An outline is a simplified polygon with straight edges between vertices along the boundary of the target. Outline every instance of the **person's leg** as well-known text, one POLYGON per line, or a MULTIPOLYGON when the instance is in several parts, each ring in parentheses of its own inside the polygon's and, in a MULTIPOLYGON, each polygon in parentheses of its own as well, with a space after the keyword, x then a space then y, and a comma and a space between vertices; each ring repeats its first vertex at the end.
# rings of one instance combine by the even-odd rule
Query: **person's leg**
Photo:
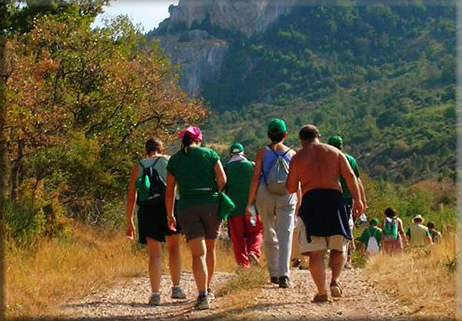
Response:
POLYGON ((193 273, 197 288, 200 293, 206 293, 207 287, 207 274, 208 274, 206 262, 206 247, 205 242, 203 237, 198 237, 200 238, 195 238, 189 241, 188 244, 190 248, 192 256, 192 265, 193 273))
POLYGON ((260 215, 257 215, 256 225, 252 226, 248 218, 244 218, 246 235, 245 236, 246 240, 246 244, 248 253, 253 253, 259 259, 261 255, 261 247, 263 240, 263 232, 261 219, 260 215))
POLYGON ((309 252, 309 269, 318 291, 318 294, 323 295, 327 295, 326 280, 326 274, 325 270, 324 257, 327 250, 321 250, 317 251, 309 252))
POLYGON ((245 216, 240 215, 234 216, 229 218, 228 222, 228 226, 230 231, 232 244, 236 262, 240 265, 244 267, 250 267, 248 256, 246 245, 246 242, 244 234, 245 230, 245 216))
POLYGON ((346 255, 345 251, 341 252, 336 250, 330 250, 329 266, 332 270, 332 274, 331 285, 336 285, 339 277, 341 273, 346 259, 346 255))
POLYGON ((261 217, 261 221, 263 226, 263 243, 266 257, 268 270, 270 277, 279 277, 278 270, 278 241, 275 228, 275 199, 269 192, 264 184, 260 184, 257 194, 256 203, 257 209, 261 217))
POLYGON ((181 268, 181 257, 179 244, 180 238, 179 234, 175 234, 166 237, 167 244, 168 250, 169 268, 173 286, 177 286, 180 284, 181 268))
POLYGON ((289 277, 290 271, 290 260, 291 254, 295 212, 296 202, 296 197, 294 193, 287 196, 279 197, 276 203, 276 230, 279 248, 278 263, 278 273, 280 277, 285 276, 289 277))
POLYGON ((162 246, 161 242, 155 241, 154 239, 147 237, 147 244, 149 255, 149 276, 151 285, 151 289, 153 293, 159 292, 162 273, 162 246))
POLYGON ((216 254, 215 243, 216 245, 215 239, 205 239, 206 255, 207 275, 207 290, 210 289, 210 284, 213 276, 216 260, 216 254))

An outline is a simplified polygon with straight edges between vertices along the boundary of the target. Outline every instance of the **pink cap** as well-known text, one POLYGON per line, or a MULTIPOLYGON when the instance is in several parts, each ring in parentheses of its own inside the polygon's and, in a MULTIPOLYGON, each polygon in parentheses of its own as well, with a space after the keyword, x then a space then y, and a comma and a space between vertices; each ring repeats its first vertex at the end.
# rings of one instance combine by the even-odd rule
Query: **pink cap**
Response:
POLYGON ((201 130, 197 127, 196 127, 191 126, 186 129, 180 132, 179 134, 179 138, 182 139, 186 133, 189 133, 192 139, 202 141, 202 134, 201 130))

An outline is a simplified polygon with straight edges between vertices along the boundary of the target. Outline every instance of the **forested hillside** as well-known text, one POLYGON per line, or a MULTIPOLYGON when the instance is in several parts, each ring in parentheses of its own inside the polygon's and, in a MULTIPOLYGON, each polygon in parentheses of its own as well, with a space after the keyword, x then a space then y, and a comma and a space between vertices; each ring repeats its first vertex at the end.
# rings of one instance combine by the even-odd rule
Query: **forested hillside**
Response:
POLYGON ((358 6, 343 2, 336 5, 318 6, 307 5, 298 7, 289 15, 283 16, 264 33, 248 38, 244 35, 212 25, 206 20, 193 24, 192 28, 205 30, 215 37, 226 38, 231 45, 222 67, 219 80, 205 84, 202 95, 215 112, 206 128, 208 141, 219 149, 235 140, 243 141, 252 156, 257 147, 265 143, 265 124, 272 116, 286 119, 290 129, 289 144, 298 146, 296 133, 302 124, 316 123, 326 140, 330 134, 340 134, 345 138, 346 150, 358 158, 361 167, 373 177, 399 182, 405 181, 412 182, 427 178, 455 178, 456 149, 455 77, 456 11, 454 3, 445 2, 440 5, 427 5, 415 2, 394 6, 379 4, 358 6))

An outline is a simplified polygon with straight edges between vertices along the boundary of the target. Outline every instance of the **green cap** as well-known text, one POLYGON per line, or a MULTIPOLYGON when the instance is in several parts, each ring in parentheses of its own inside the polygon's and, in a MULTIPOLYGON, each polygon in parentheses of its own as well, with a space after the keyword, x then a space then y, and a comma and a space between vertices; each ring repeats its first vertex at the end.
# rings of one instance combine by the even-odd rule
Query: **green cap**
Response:
POLYGON ((231 155, 244 152, 244 148, 243 145, 237 142, 236 142, 232 144, 230 148, 230 153, 231 155))
POLYGON ((335 136, 331 136, 328 141, 328 144, 336 147, 340 149, 343 147, 343 141, 342 137, 338 135, 333 135, 335 136))
POLYGON ((283 133, 287 131, 287 129, 286 125, 284 121, 280 119, 272 119, 268 124, 268 132, 275 133, 283 133))
POLYGON ((376 218, 372 218, 374 219, 371 219, 370 223, 373 224, 375 223, 376 224, 380 223, 378 222, 380 221, 376 218))

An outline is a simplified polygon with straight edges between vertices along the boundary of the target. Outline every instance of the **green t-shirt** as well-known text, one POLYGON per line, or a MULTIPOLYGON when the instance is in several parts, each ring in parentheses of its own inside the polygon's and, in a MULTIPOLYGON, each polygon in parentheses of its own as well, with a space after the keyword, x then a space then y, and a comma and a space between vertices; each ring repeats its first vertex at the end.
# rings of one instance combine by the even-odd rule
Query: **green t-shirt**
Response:
MULTIPOLYGON (((352 196, 347 186, 347 184, 343 176, 340 176, 340 181, 344 198, 350 199, 353 197, 352 196)), ((348 154, 344 154, 346 157, 356 176, 357 177, 359 177, 359 171, 357 163, 355 159, 355 158, 348 154)))
POLYGON ((380 244, 382 236, 382 230, 379 228, 375 226, 370 226, 370 227, 364 230, 359 240, 360 242, 365 244, 366 246, 366 251, 367 249, 368 243, 370 238, 373 237, 375 237, 380 248, 380 244))
POLYGON ((245 210, 247 203, 251 180, 254 172, 254 167, 252 163, 246 159, 242 160, 229 163, 226 168, 227 181, 226 190, 226 194, 232 199, 236 206, 235 210, 228 215, 230 216, 245 215, 245 210))
POLYGON ((219 159, 217 153, 210 149, 201 147, 189 147, 186 153, 179 151, 170 158, 167 168, 168 172, 175 176, 178 185, 178 189, 181 196, 178 205, 178 210, 200 204, 213 203, 218 203, 218 187, 215 176, 214 167, 219 159), (214 190, 212 191, 196 190, 199 189, 208 189, 214 190))

